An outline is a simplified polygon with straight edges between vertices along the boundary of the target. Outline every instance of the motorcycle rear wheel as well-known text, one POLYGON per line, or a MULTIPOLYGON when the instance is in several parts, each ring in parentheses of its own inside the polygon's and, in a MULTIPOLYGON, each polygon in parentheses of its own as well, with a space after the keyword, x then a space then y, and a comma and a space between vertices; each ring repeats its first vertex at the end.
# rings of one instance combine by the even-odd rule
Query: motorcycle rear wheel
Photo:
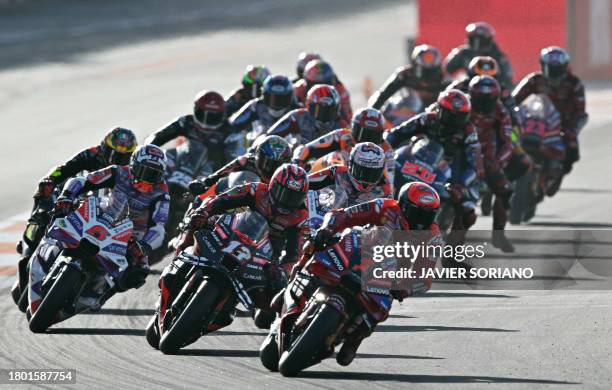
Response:
POLYGON ((145 331, 146 339, 150 346, 156 349, 159 349, 160 338, 158 324, 157 326, 158 316, 157 312, 151 319, 148 323, 145 331))
POLYGON ((81 272, 77 269, 68 265, 64 265, 56 279, 41 303, 37 310, 32 316, 29 321, 29 327, 32 332, 37 333, 42 333, 53 324, 54 319, 58 312, 69 302, 75 299, 77 289, 75 287, 79 286, 81 282, 81 272))
POLYGON ((331 336, 338 328, 342 320, 342 315, 333 307, 327 304, 323 304, 311 322, 304 331, 280 357, 278 369, 283 376, 288 377, 296 376, 300 371, 317 363, 321 353, 320 348, 324 346, 327 338, 331 336))
POLYGON ((213 283, 208 280, 204 280, 200 285, 197 291, 190 299, 178 319, 176 319, 169 329, 164 332, 159 343, 159 349, 165 354, 174 354, 179 351, 187 339, 201 328, 203 319, 213 311, 216 305, 221 292, 220 288, 217 284, 213 283))

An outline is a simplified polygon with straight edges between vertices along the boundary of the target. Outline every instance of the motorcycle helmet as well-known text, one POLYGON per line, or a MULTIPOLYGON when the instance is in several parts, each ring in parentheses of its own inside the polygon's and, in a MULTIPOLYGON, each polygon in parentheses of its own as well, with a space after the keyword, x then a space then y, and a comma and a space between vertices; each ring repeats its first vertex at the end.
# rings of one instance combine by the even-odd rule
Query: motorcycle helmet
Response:
POLYGON ((321 84, 334 85, 336 78, 335 73, 330 64, 325 61, 318 59, 308 62, 304 70, 304 78, 306 82, 306 89, 309 90, 316 84, 321 84))
POLYGON ((461 91, 456 89, 452 89, 441 92, 437 100, 438 118, 445 134, 450 134, 463 129, 468 122, 471 111, 471 105, 469 97, 461 91))
POLYGON ((324 85, 320 84, 312 87, 308 92, 306 102, 306 107, 311 115, 314 117, 319 128, 326 127, 324 125, 335 120, 339 114, 340 104, 340 99, 339 95, 334 87, 330 85, 324 85))
POLYGON ((135 188, 141 192, 152 192, 154 186, 162 182, 167 164, 166 156, 163 150, 157 146, 150 144, 139 146, 132 155, 129 167, 134 183, 135 188))
POLYGON ((419 182, 411 182, 403 185, 399 191, 398 196, 398 204, 411 229, 418 230, 425 230, 430 228, 434 221, 440 206, 440 198, 438 194, 432 187, 427 184, 419 182))
POLYGON ((351 124, 351 130, 353 139, 355 143, 367 142, 371 142, 377 145, 381 144, 383 140, 383 136, 385 129, 385 119, 379 110, 371 108, 362 108, 354 114, 351 124))
POLYGON ((249 99, 260 97, 262 94, 262 87, 265 80, 270 74, 269 70, 266 66, 262 65, 248 65, 242 80, 243 89, 247 92, 249 99))
POLYGON ((371 142, 363 142, 356 145, 351 151, 348 164, 348 171, 353 185, 359 192, 370 192, 379 183, 383 175, 384 171, 385 158, 383 149, 379 146, 371 142))
POLYGON ((438 49, 430 45, 422 44, 424 45, 419 45, 414 48, 411 55, 411 60, 414 71, 417 78, 430 79, 428 78, 438 77, 441 73, 441 55, 438 49))
POLYGON ((255 149, 257 170, 262 180, 267 182, 279 166, 290 161, 291 155, 291 149, 288 143, 284 138, 274 135, 268 135, 259 143, 258 143, 255 149))
POLYGON ((495 110, 501 90, 499 83, 493 77, 484 75, 485 76, 477 76, 472 79, 469 84, 469 94, 473 112, 478 113, 489 114, 495 110))
POLYGON ((194 118, 196 122, 201 128, 213 130, 219 128, 223 123, 225 119, 225 102, 223 98, 219 93, 212 91, 202 91, 194 98, 194 118))
POLYGON ((294 97, 294 89, 292 83, 286 76, 278 75, 272 75, 265 79, 263 90, 263 96, 264 104, 266 105, 271 116, 275 118, 279 118, 287 112, 291 108, 294 97))
POLYGON ((470 48, 478 52, 486 52, 492 49, 494 40, 495 32, 492 26, 485 22, 475 22, 467 25, 465 31, 466 31, 468 44, 470 48))
POLYGON ((135 135, 131 130, 120 127, 116 127, 108 132, 105 136, 101 144, 101 151, 105 161, 110 165, 126 165, 130 162, 130 158, 137 146, 137 140, 135 135))
POLYGON ((489 56, 475 56, 469 63, 468 70, 468 74, 470 78, 474 77, 478 75, 487 75, 492 77, 496 77, 498 73, 498 65, 497 61, 493 58, 489 56))
POLYGON ((320 54, 309 52, 301 52, 298 57, 298 60, 296 66, 296 72, 297 76, 299 79, 303 78, 305 68, 308 63, 313 60, 320 60, 321 58, 320 54))
POLYGON ((306 171, 297 165, 293 164, 284 164, 276 169, 268 185, 268 190, 271 204, 274 210, 281 214, 289 214, 293 212, 303 205, 308 189, 308 179, 306 171))
POLYGON ((569 55, 563 48, 555 46, 550 46, 541 50, 540 55, 540 62, 542 73, 547 78, 554 80, 560 79, 567 74, 570 61, 569 55))

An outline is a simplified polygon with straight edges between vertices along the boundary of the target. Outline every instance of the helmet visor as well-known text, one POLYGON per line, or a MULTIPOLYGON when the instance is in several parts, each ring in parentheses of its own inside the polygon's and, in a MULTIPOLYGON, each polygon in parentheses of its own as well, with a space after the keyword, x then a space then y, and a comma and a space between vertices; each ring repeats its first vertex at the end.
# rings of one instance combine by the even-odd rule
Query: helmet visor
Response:
POLYGON ((264 101, 265 105, 272 109, 278 110, 281 109, 286 109, 290 108, 292 100, 292 94, 282 94, 264 93, 264 101))
POLYGON ((461 127, 465 125, 468 121, 469 117, 469 112, 465 113, 451 111, 451 110, 440 108, 439 113, 439 119, 440 123, 446 127, 461 127))
POLYGON ((336 117, 338 111, 338 107, 336 105, 320 103, 310 104, 309 111, 313 116, 316 120, 324 122, 329 122, 333 121, 336 117))
POLYGON ((352 134, 354 139, 356 143, 369 142, 376 143, 374 144, 380 145, 382 141, 383 137, 383 132, 368 128, 364 127, 354 124, 352 127, 352 134))
POLYGON ((469 47, 476 51, 485 50, 489 50, 492 46, 493 41, 491 37, 486 37, 479 35, 473 35, 468 38, 469 47))
POLYGON ((422 230, 427 229, 431 226, 435 219, 438 211, 438 209, 432 209, 422 208, 417 206, 413 204, 409 204, 409 205, 403 208, 404 215, 407 220, 409 224, 411 229, 417 229, 422 230))
POLYGON ((272 199, 274 203, 275 208, 279 211, 283 213, 289 213, 298 209, 303 203, 305 198, 305 194, 301 192, 295 191, 282 186, 278 184, 272 186, 271 193, 272 199))
POLYGON ((349 172, 354 179, 362 183, 377 184, 381 179, 383 175, 384 167, 377 168, 365 167, 354 163, 350 163, 349 172))
POLYGON ((561 64, 543 64, 542 67, 542 72, 545 77, 553 79, 557 79, 562 77, 566 72, 567 67, 565 65, 561 64))
POLYGON ((288 161, 281 161, 277 159, 271 158, 260 154, 257 158, 257 165, 260 171, 261 175, 265 176, 265 179, 269 179, 273 174, 278 167, 288 161))
POLYGON ((140 163, 134 163, 131 169, 134 177, 137 181, 144 182, 150 184, 157 184, 161 182, 164 175, 164 171, 159 167, 155 167, 147 165, 140 163))
POLYGON ((108 164, 113 165, 119 165, 121 166, 128 165, 131 157, 132 153, 121 153, 107 146, 104 146, 104 157, 108 164))
POLYGON ((225 116, 225 112, 220 112, 206 111, 199 108, 196 108, 194 111, 196 119, 203 125, 209 127, 216 127, 220 126, 223 121, 225 116))

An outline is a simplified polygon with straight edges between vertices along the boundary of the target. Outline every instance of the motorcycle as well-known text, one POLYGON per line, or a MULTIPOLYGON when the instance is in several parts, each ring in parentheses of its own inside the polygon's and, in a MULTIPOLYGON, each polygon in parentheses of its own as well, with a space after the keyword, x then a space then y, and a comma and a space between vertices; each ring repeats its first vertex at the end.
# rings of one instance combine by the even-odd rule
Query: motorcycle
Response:
POLYGON ((27 312, 30 331, 37 333, 43 332, 52 325, 91 308, 91 305, 84 305, 81 300, 86 297, 83 293, 94 292, 97 297, 98 308, 115 292, 122 273, 129 266, 126 257, 128 240, 132 237, 133 224, 128 218, 115 222, 112 217, 100 210, 98 197, 91 196, 85 199, 76 210, 65 217, 55 219, 48 229, 42 241, 31 258, 29 274, 29 306, 27 312), (57 256, 51 265, 46 260, 51 256, 57 256))
POLYGON ((170 197, 170 201, 168 219, 165 226, 165 234, 163 243, 160 247, 149 254, 149 264, 153 265, 161 261, 164 256, 169 253, 168 242, 178 234, 178 227, 182 219, 190 204, 190 199, 184 195, 188 192, 188 186, 191 181, 198 177, 205 176, 212 172, 212 165, 208 160, 208 150, 206 146, 198 142, 184 142, 177 147, 166 151, 169 162, 165 180, 168 186, 168 190, 170 197))
POLYGON ((265 274, 266 268, 272 258, 272 248, 268 237, 269 227, 265 218, 256 211, 247 211, 239 213, 226 214, 217 218, 213 228, 199 230, 193 233, 194 244, 177 255, 162 273, 160 280, 160 296, 156 311, 146 327, 146 339, 150 345, 166 354, 173 354, 183 347, 196 341, 200 337, 230 324, 234 318, 236 307, 239 303, 248 311, 253 312, 255 308, 269 307, 269 300, 267 292, 268 284, 265 274))
POLYGON ((364 254, 364 237, 368 236, 371 243, 386 243, 390 236, 390 231, 383 227, 366 228, 356 227, 340 236, 336 243, 319 252, 314 252, 311 245, 308 252, 311 257, 302 269, 296 273, 285 290, 283 311, 273 325, 269 334, 260 347, 260 360, 267 369, 280 372, 283 376, 294 376, 304 369, 313 365, 332 355, 335 347, 343 343, 354 329, 369 316, 379 322, 385 319, 392 303, 390 285, 376 285, 363 279, 362 269, 367 269, 364 254))
POLYGON ((519 120, 523 129, 520 140, 522 147, 530 156, 534 164, 532 169, 516 181, 513 196, 510 203, 509 220, 511 224, 518 224, 529 221, 536 213, 537 204, 542 201, 545 195, 551 195, 551 189, 563 174, 562 162, 565 157, 565 147, 561 137, 561 125, 560 116, 551 100, 544 94, 530 95, 518 108, 519 120))
POLYGON ((387 122, 389 128, 399 125, 424 110, 424 105, 418 94, 414 91, 406 88, 402 88, 397 92, 382 106, 381 111, 387 122))

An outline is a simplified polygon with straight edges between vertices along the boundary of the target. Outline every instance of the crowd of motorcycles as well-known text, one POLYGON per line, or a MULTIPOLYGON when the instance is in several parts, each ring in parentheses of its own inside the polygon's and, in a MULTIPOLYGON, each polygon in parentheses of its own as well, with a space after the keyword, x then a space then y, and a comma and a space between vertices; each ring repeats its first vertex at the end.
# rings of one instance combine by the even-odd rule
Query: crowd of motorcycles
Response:
MULTIPOLYGON (((268 369, 292 376, 330 356, 365 317, 383 322, 395 297, 389 289, 362 289, 360 266, 363 234, 383 234, 363 226, 347 229, 325 248, 312 249, 311 239, 329 211, 353 205, 364 200, 350 198, 340 182, 315 190, 309 190, 305 201, 309 216, 304 230, 305 260, 298 271, 283 263, 287 279, 275 298, 270 300, 267 265, 278 261, 271 249, 269 221, 254 209, 242 208, 213 217, 206 227, 190 231, 189 216, 198 205, 244 183, 264 181, 256 169, 235 169, 212 183, 205 180, 226 163, 254 153, 257 146, 287 116, 261 114, 261 106, 275 112, 274 101, 264 97, 266 80, 275 79, 263 66, 249 66, 243 80, 243 92, 249 97, 234 108, 240 97, 228 100, 222 116, 232 129, 214 148, 181 132, 178 146, 166 152, 169 162, 165 175, 170 201, 162 246, 148 252, 148 262, 152 265, 170 254, 171 259, 159 282, 160 294, 155 313, 146 326, 146 339, 151 346, 166 354, 173 354, 203 336, 229 325, 238 311, 249 313, 258 327, 271 330, 260 348, 261 363, 268 369), (186 233, 193 236, 192 246, 180 245, 186 233), (193 182, 205 184, 194 195, 193 182)), ((63 190, 58 185, 51 195, 38 203, 30 219, 21 246, 20 276, 12 290, 14 302, 27 316, 31 330, 38 333, 46 331, 50 326, 87 310, 97 310, 118 291, 118 280, 130 265, 126 258, 127 247, 133 231, 133 222, 126 216, 112 220, 104 209, 106 190, 90 191, 78 198, 69 212, 60 216, 54 215, 53 203, 63 190), (42 249, 41 241, 54 244, 43 249, 56 252, 55 262, 46 269, 33 265, 42 249), (82 292, 91 288, 93 282, 101 292, 96 308, 79 304, 82 292)), ((525 152, 531 162, 530 168, 512 181, 513 195, 509 200, 508 214, 510 223, 517 224, 531 220, 565 157, 560 115, 547 93, 532 94, 514 108, 512 141, 525 152)), ((397 191, 409 182, 426 182, 439 194, 441 205, 437 221, 444 236, 450 231, 456 206, 451 197, 452 164, 446 161, 445 144, 434 137, 421 134, 413 137, 393 151, 394 171, 387 197, 397 197, 397 191)), ((328 66, 318 55, 303 53, 298 64, 298 77, 294 82, 296 91, 288 108, 299 109, 312 103, 311 94, 299 103, 298 90, 305 94, 324 83, 338 88, 334 115, 349 129, 351 120, 348 95, 335 74, 329 78, 325 73, 328 66), (314 67, 324 79, 303 79, 314 67)), ((401 88, 380 107, 388 130, 428 109, 417 89, 401 88)), ((475 203, 482 199, 483 215, 491 213, 491 192, 483 179, 476 177, 463 188, 464 198, 475 203)), ((311 174, 333 165, 348 165, 349 154, 338 150, 301 163, 311 174)), ((301 146, 336 129, 314 126, 318 131, 315 137, 295 131, 275 133, 285 138, 296 156, 301 146)), ((144 143, 164 144, 167 140, 154 141, 159 132, 144 143)), ((203 118, 197 107, 194 117, 205 123, 208 118, 203 118)), ((466 69, 469 77, 479 77, 466 69)), ((294 122, 304 120, 296 115, 294 122)))

